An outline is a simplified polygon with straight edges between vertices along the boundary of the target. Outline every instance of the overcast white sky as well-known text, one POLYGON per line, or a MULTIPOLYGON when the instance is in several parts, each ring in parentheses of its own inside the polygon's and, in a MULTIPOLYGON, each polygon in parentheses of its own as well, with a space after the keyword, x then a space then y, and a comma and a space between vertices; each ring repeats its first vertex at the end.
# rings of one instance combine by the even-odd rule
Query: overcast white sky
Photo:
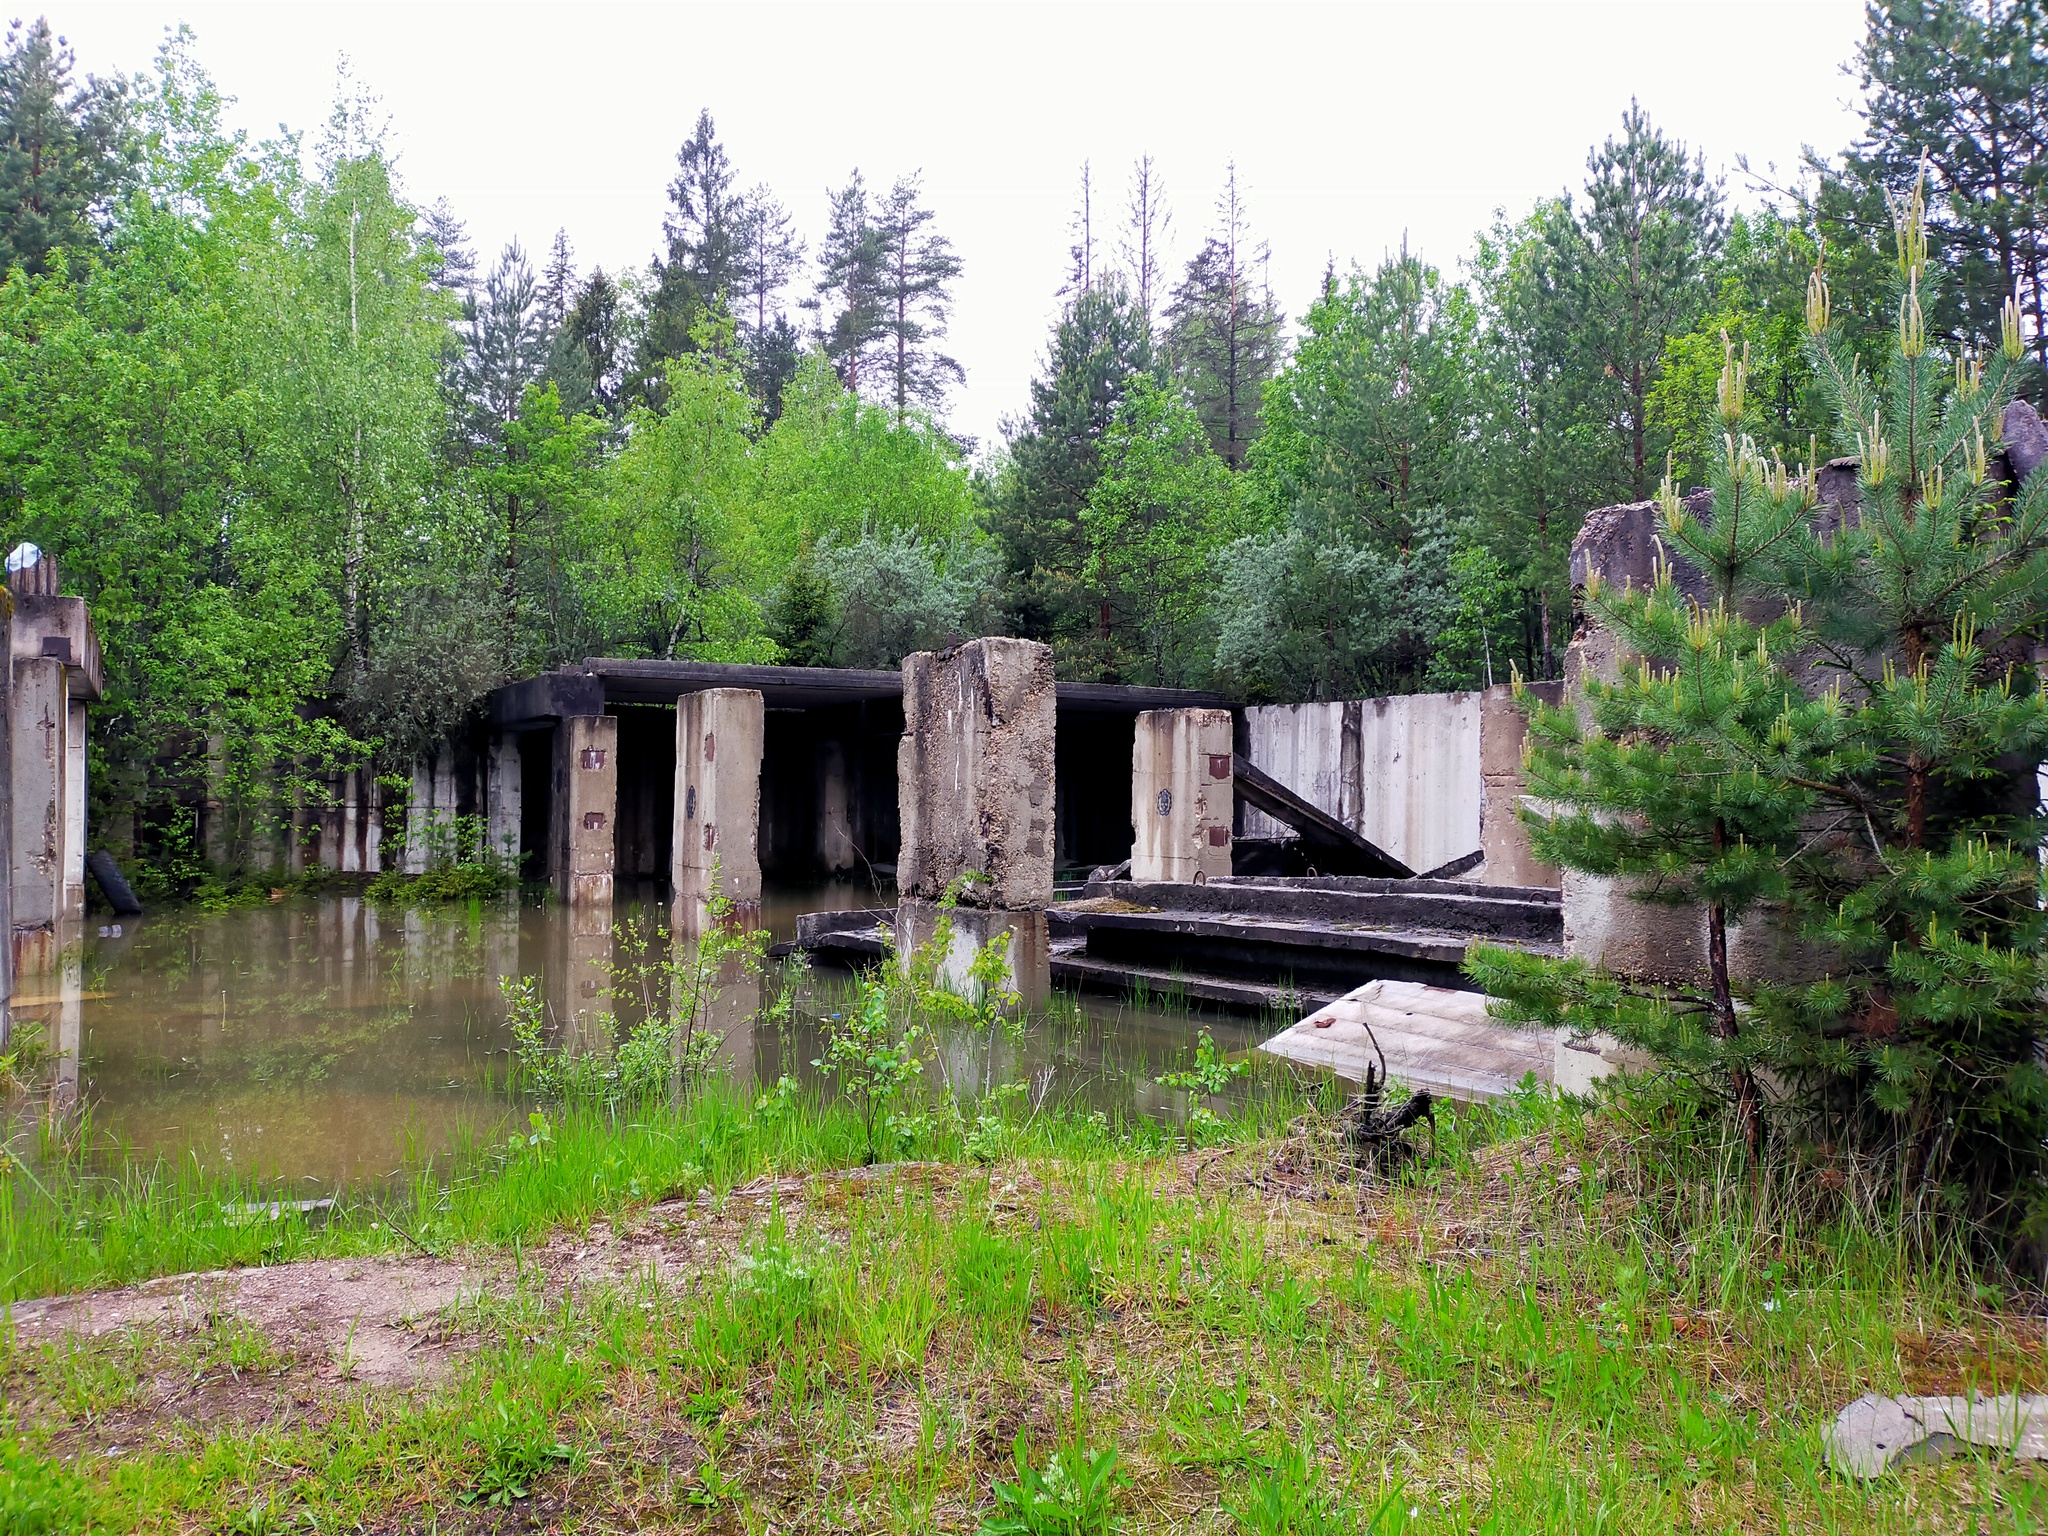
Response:
POLYGON ((339 56, 386 102, 408 190, 422 203, 447 195, 486 258, 515 234, 538 256, 565 225, 583 266, 645 264, 656 247, 675 151, 702 106, 711 109, 743 184, 770 183, 815 245, 827 190, 858 165, 873 185, 922 168, 928 199, 964 261, 950 343, 969 375, 949 414, 953 427, 992 443, 1001 417, 1021 410, 1062 280, 1082 160, 1095 166, 1098 219, 1120 205, 1131 160, 1149 151, 1165 177, 1180 258, 1196 246, 1233 158, 1256 232, 1270 243, 1272 281, 1290 317, 1306 306, 1327 261, 1373 263, 1404 238, 1426 258, 1453 268, 1498 206, 1518 214, 1536 197, 1580 184, 1587 147, 1613 130, 1633 94, 1661 125, 1730 170, 1737 155, 1790 168, 1804 143, 1833 153, 1855 134, 1855 83, 1841 72, 1861 33, 1861 0, 1771 0, 1767 3, 1208 5, 1185 4, 663 5, 76 3, 52 2, 47 13, 92 72, 145 69, 167 26, 190 22, 204 63, 236 104, 232 120, 258 134, 319 125, 332 99, 339 56))

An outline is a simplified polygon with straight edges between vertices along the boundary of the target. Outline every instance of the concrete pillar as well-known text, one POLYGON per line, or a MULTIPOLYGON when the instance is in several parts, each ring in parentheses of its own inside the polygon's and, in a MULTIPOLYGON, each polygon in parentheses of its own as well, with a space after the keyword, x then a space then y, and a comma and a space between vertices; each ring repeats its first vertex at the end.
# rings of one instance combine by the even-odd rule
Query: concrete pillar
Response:
POLYGON ((609 910, 613 901, 618 727, 616 716, 564 716, 556 730, 553 781, 553 831, 549 852, 556 891, 574 907, 609 910))
POLYGON ((816 842, 819 860, 828 874, 839 875, 852 872, 856 866, 857 852, 852 830, 852 796, 845 743, 834 738, 820 742, 817 749, 818 819, 816 842))
POLYGON ((63 873, 62 915, 70 919, 83 920, 85 904, 85 864, 87 825, 87 706, 82 698, 67 699, 67 726, 65 744, 63 873))
MULTIPOLYGON (((6 1049, 11 1036, 11 1002, 14 992, 13 929, 13 825, 12 752, 13 670, 10 657, 8 665, 0 665, 0 805, 8 808, 0 814, 0 941, 0 1001, 0 1050, 6 1049)), ((11 635, 14 606, 11 592, 0 586, 0 631, 11 635)))
POLYGON ((1232 830, 1234 809, 1233 722, 1230 711, 1219 709, 1145 711, 1136 716, 1133 755, 1132 821, 1135 835, 1131 856, 1133 881, 1189 882, 1232 874, 1232 830))
POLYGON ((205 860, 215 870, 226 869, 232 852, 228 834, 226 740, 222 733, 210 733, 206 740, 206 787, 202 810, 202 847, 205 860))
POLYGON ((521 846, 522 786, 521 736, 515 732, 500 732, 493 736, 488 750, 486 793, 486 835, 491 856, 516 868, 524 851, 521 846))
POLYGON ((59 948, 58 923, 63 911, 64 809, 63 794, 69 714, 64 662, 55 658, 23 657, 13 663, 13 695, 11 699, 12 944, 15 974, 45 974, 54 968, 59 948))
MULTIPOLYGON (((1482 798, 1480 820, 1480 846, 1485 855, 1481 877, 1487 884, 1558 889, 1561 872, 1538 861, 1530 848, 1527 831, 1518 814, 1525 792, 1522 757, 1527 721, 1510 687, 1503 685, 1486 690, 1480 698, 1480 762, 1482 798)), ((1526 683, 1525 689, 1543 703, 1555 706, 1561 697, 1562 683, 1526 683)))
POLYGON ((719 688, 683 695, 678 699, 675 798, 671 859, 674 931, 680 935, 702 933, 711 897, 721 894, 735 904, 734 919, 745 927, 759 926, 762 884, 759 854, 760 786, 765 724, 764 696, 753 690, 719 688))
POLYGON ((941 653, 917 652, 903 662, 905 731, 897 754, 901 848, 898 861, 900 951, 907 965, 919 933, 930 934, 935 905, 962 876, 954 943, 939 970, 941 982, 964 991, 963 949, 1003 933, 1009 935, 1010 982, 1028 1007, 1049 994, 1049 954, 1037 941, 1052 894, 1054 849, 1055 701, 1051 650, 1033 641, 986 637, 941 653))

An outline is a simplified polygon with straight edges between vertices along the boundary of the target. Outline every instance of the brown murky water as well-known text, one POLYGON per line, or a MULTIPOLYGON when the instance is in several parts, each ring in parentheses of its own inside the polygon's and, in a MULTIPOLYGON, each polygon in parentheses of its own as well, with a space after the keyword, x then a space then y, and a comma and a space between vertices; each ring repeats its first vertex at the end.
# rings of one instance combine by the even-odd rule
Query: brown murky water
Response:
MULTIPOLYGON (((625 933, 648 931, 666 912, 650 900, 622 900, 608 924, 574 921, 561 905, 521 902, 399 909, 348 896, 295 897, 254 910, 149 916, 89 934, 81 958, 58 977, 24 979, 16 1017, 39 1022, 58 1055, 49 1089, 5 1127, 22 1154, 34 1119, 85 1109, 96 1140, 110 1138, 139 1160, 190 1156, 208 1170, 325 1186, 381 1180, 423 1159, 502 1136, 526 1111, 507 1091, 509 1037, 501 982, 512 977, 538 977, 555 1029, 608 1036, 610 1011, 630 1015, 630 1003, 610 997, 610 964, 625 933)), ((1067 999, 1017 1034, 962 1031, 937 1039, 938 1078, 970 1098, 991 1082, 1028 1081, 1051 1102, 1173 1118, 1185 1111, 1184 1096, 1157 1087, 1155 1076, 1189 1060, 1197 1028, 1205 1024, 1225 1051, 1250 1047, 1271 1025, 1093 996, 1067 999)), ((847 977, 822 969, 804 987, 810 1019, 777 1029, 750 1017, 760 994, 727 993, 720 1005, 726 1071, 770 1083, 783 1073, 809 1079, 819 1046, 816 1021, 844 1001, 847 977)), ((873 893, 843 885, 769 893, 763 917, 779 939, 791 936, 798 911, 874 905, 873 893)))

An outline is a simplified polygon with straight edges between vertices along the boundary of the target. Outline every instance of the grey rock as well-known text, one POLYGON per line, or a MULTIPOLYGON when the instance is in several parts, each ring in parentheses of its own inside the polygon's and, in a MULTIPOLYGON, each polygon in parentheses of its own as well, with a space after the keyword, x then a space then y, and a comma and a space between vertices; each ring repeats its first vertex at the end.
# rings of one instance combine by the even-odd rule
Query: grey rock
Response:
POLYGON ((2024 400, 2015 400, 2006 407, 2002 422, 2002 443, 2017 481, 2023 484, 2048 455, 2048 427, 2030 404, 2024 400))

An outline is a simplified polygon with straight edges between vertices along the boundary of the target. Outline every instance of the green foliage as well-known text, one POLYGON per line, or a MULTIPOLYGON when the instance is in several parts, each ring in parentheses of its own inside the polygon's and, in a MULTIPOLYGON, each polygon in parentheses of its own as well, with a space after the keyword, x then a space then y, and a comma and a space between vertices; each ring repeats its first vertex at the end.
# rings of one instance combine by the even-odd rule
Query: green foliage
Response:
POLYGON ((1220 1094, 1250 1069, 1247 1060, 1227 1061, 1218 1050, 1211 1033, 1205 1028, 1200 1031, 1191 1067, 1162 1074, 1157 1080, 1161 1086, 1212 1096, 1220 1094))
POLYGON ((529 1497, 538 1479, 551 1469, 575 1461, 575 1452, 571 1446, 558 1438, 545 1408, 529 1396, 510 1393, 503 1383, 496 1383, 488 1400, 473 1413, 466 1436, 481 1464, 468 1488, 461 1494, 462 1503, 501 1507, 529 1497))
POLYGON ((1099 608, 1094 632, 1069 650, 1086 658, 1079 666, 1086 675, 1164 686, 1188 686, 1203 679, 1208 669, 1207 601, 1216 554, 1241 528, 1239 483, 1215 452, 1191 401, 1177 391, 1141 377, 1132 383, 1099 447, 1100 469, 1081 519, 1089 547, 1083 575, 1099 608))
POLYGON ((1130 1480, 1119 1468, 1115 1446, 1097 1452, 1075 1442, 1053 1453, 1042 1470, 1033 1464, 1021 1433, 1012 1451, 1016 1482, 996 1482, 993 1492, 997 1509, 980 1525, 981 1536, 1108 1536, 1122 1527, 1114 1514, 1120 1488, 1130 1480))
POLYGON ((1859 461, 1857 518, 1817 515, 1817 463, 1795 476, 1744 433, 1746 369, 1731 342, 1717 396, 1725 443, 1714 464, 1710 512, 1662 492, 1663 537, 1704 580, 1689 595, 1665 565, 1649 589, 1591 588, 1588 601, 1630 657, 1617 680, 1586 683, 1587 724, 1570 708, 1535 712, 1530 793, 1554 809, 1531 830, 1538 856, 1574 869, 1641 881, 1640 895, 1704 917, 1708 975, 1697 985, 1657 985, 1495 950, 1474 957, 1473 974, 1519 1017, 1611 1032, 1647 1048, 1733 1103, 1753 1147, 1771 1130, 1877 1167, 1911 1225, 1962 1217, 2008 1232, 2034 1200, 2048 1122, 2048 1079, 2041 1067, 2044 918, 2032 765, 2048 752, 2048 708, 2038 681, 2007 660, 2040 618, 2048 588, 2048 482, 2037 476, 2014 495, 1988 474, 1988 455, 2026 360, 2012 312, 1996 352, 1946 354, 1928 342, 1922 295, 1934 284, 1918 191, 1899 206, 1895 328, 1882 375, 1865 372, 1832 319, 1827 284, 1815 274, 1808 302, 1810 365, 1859 461), (1800 967, 1738 973, 1729 960, 1730 926, 1800 936, 1813 952, 1800 967))
POLYGON ((916 1051, 922 1034, 916 1022, 901 1025, 891 1016, 889 991, 877 982, 863 981, 855 1005, 826 1024, 824 1055, 811 1063, 831 1076, 841 1093, 853 1104, 862 1126, 869 1165, 879 1160, 888 1108, 921 1073, 924 1065, 916 1051))
POLYGON ((76 57, 64 39, 54 36, 46 17, 25 26, 18 18, 10 24, 0 62, 0 274, 15 266, 37 276, 68 255, 75 258, 99 251, 103 225, 132 171, 137 152, 128 81, 119 76, 72 81, 76 57))
POLYGON ((86 1492, 79 1478, 55 1462, 33 1454, 10 1436, 0 1436, 0 1536, 58 1536, 83 1528, 87 1506, 86 1492))

